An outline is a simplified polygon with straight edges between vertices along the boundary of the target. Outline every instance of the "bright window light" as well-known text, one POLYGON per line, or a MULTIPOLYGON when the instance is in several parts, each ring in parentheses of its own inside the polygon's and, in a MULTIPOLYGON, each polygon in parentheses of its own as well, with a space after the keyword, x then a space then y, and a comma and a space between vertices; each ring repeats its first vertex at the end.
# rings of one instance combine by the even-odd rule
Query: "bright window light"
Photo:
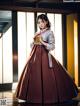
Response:
POLYGON ((62 59, 63 61, 62 56, 62 18, 61 14, 55 14, 55 56, 57 59, 57 61, 58 59, 60 63, 63 64, 63 63, 62 59))
POLYGON ((17 14, 18 18, 17 16, 18 22, 18 79, 19 79, 22 72, 25 64, 26 63, 27 53, 27 49, 26 51, 27 46, 27 42, 26 39, 27 41, 26 37, 27 39, 26 28, 26 13, 24 12, 18 12, 17 14))
POLYGON ((30 12, 32 13, 28 12, 27 11, 26 17, 27 15, 27 59, 29 57, 31 49, 30 44, 32 43, 34 35, 34 30, 35 32, 34 27, 34 13, 30 12))
POLYGON ((3 83, 12 83, 13 79, 13 67, 12 63, 13 65, 12 60, 12 27, 10 27, 3 35, 3 71, 2 69, 3 73, 3 83))
POLYGON ((0 38, 0 85, 2 82, 2 38, 0 38))

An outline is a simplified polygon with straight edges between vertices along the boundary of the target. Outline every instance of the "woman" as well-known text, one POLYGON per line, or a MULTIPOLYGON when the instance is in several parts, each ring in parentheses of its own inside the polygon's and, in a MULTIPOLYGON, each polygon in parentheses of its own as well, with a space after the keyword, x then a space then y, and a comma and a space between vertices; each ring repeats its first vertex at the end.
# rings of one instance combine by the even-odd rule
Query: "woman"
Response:
POLYGON ((37 103, 52 103, 63 102, 72 99, 72 98, 77 96, 78 92, 77 86, 75 84, 70 76, 67 72, 65 68, 49 53, 50 50, 54 50, 55 46, 55 39, 53 33, 50 29, 50 23, 47 16, 43 14, 42 14, 37 17, 37 22, 40 29, 40 32, 35 34, 34 41, 32 45, 32 50, 30 54, 30 58, 28 60, 26 65, 25 66, 20 78, 17 88, 16 93, 16 97, 20 99, 25 100, 28 102, 37 103))

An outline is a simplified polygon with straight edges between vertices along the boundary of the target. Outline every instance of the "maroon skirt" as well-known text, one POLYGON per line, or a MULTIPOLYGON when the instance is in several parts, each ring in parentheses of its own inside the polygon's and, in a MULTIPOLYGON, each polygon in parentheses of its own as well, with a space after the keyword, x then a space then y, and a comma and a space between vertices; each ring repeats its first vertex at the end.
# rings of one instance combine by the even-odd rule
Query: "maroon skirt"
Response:
POLYGON ((77 87, 72 79, 64 67, 51 55, 52 61, 52 63, 53 67, 51 68, 49 67, 48 52, 42 45, 35 45, 32 49, 30 56, 26 64, 22 73, 19 81, 18 84, 16 91, 16 98, 22 99, 32 103, 52 103, 63 102, 67 100, 69 100, 77 96, 78 92, 78 91, 77 87))

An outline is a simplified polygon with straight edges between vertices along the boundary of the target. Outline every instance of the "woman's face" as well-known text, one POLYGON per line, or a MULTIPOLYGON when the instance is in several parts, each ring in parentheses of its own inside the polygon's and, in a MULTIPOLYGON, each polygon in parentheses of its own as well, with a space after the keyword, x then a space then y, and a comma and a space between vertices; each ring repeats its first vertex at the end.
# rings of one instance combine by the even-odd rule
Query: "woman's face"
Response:
POLYGON ((38 25, 41 30, 46 28, 47 26, 47 22, 45 20, 39 19, 38 20, 38 25))

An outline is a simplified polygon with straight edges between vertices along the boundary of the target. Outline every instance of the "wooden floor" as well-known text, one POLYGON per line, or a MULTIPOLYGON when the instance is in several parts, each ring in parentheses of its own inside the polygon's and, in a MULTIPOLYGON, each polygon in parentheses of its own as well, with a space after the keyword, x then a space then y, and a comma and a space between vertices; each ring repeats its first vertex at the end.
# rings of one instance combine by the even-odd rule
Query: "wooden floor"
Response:
POLYGON ((15 100, 14 91, 9 91, 5 92, 0 92, 0 106, 80 106, 80 92, 77 97, 69 101, 67 101, 63 103, 49 104, 34 104, 28 103, 24 101, 19 100, 19 102, 16 98, 15 100))

